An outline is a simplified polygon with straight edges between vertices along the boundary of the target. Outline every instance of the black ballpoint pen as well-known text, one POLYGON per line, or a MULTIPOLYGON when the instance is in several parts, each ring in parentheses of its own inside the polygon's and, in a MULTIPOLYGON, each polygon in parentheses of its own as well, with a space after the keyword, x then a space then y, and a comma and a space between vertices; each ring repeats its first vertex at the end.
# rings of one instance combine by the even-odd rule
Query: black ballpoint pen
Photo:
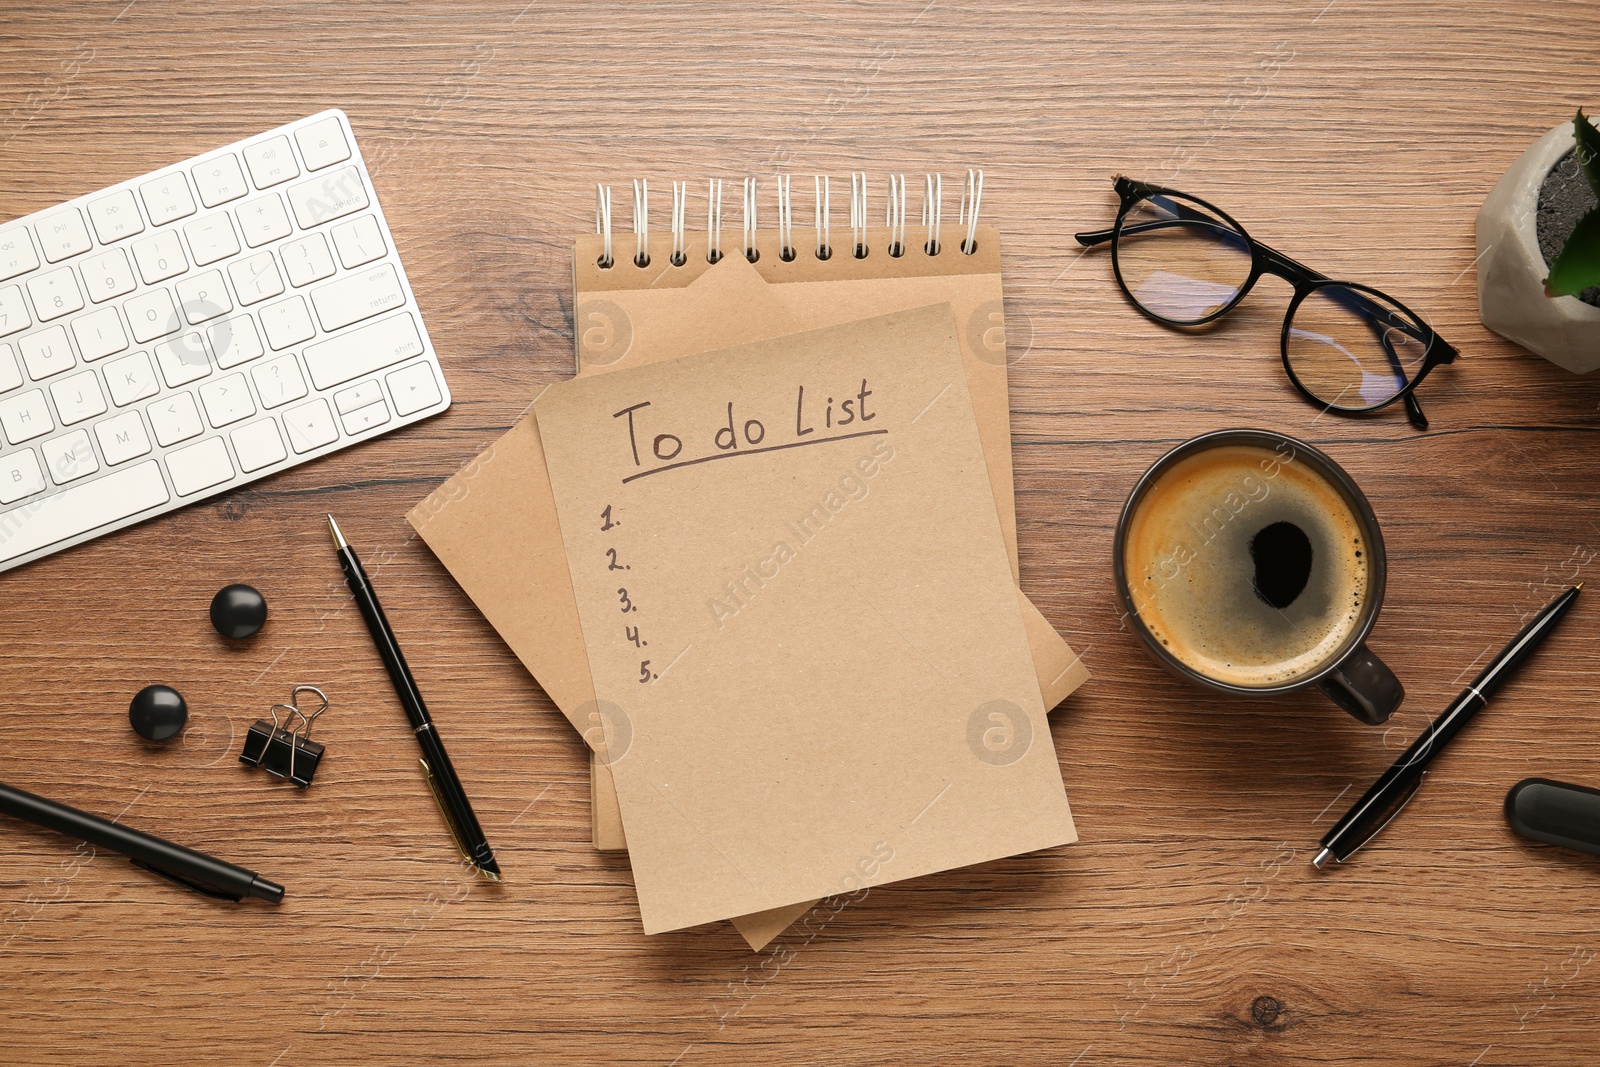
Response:
POLYGON ((1581 588, 1581 583, 1565 591, 1543 608, 1373 785, 1320 842, 1322 848, 1312 861, 1320 870, 1331 859, 1341 863, 1375 836, 1407 803, 1419 787, 1431 761, 1468 722, 1488 703, 1489 696, 1532 654, 1571 607, 1581 588))
POLYGON ((499 882, 502 874, 434 725, 396 639, 364 569, 330 513, 328 525, 345 578, 385 666, 423 752, 422 770, 455 840, 463 855, 486 877, 499 882))
POLYGON ((277 903, 283 899, 285 888, 250 871, 137 830, 0 783, 0 811, 128 857, 132 863, 208 896, 237 901, 251 896, 277 903))

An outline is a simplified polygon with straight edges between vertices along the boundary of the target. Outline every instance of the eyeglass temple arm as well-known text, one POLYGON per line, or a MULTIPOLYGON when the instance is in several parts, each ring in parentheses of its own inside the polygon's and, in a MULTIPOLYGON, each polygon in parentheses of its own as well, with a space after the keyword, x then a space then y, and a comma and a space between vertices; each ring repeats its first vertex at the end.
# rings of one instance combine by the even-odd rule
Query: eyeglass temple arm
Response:
MULTIPOLYGON (((1134 224, 1125 224, 1119 229, 1122 235, 1138 235, 1175 226, 1189 226, 1198 222, 1218 234, 1238 239, 1240 235, 1219 222, 1196 213, 1186 213, 1179 218, 1153 220, 1134 224)), ((1114 227, 1099 231, 1076 233, 1075 238, 1082 246, 1091 247, 1112 240, 1119 231, 1114 227)))
POLYGON ((1429 425, 1428 420, 1415 396, 1415 392, 1409 392, 1404 396, 1403 403, 1409 422, 1418 430, 1427 430, 1429 425))
POLYGON ((1414 388, 1428 373, 1434 365, 1452 363, 1459 354, 1458 350, 1432 331, 1432 347, 1421 371, 1412 383, 1413 391, 1405 395, 1404 402, 1407 414, 1413 426, 1420 430, 1427 430, 1428 421, 1415 397, 1414 388))

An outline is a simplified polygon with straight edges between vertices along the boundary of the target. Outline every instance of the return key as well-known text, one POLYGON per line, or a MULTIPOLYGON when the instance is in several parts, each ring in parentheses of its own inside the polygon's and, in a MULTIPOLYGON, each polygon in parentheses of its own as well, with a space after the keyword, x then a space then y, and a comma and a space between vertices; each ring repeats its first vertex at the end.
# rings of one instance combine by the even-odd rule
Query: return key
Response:
POLYGON ((373 269, 360 272, 312 290, 310 295, 319 320, 325 331, 332 331, 403 305, 406 299, 395 270, 391 264, 383 264, 373 269))

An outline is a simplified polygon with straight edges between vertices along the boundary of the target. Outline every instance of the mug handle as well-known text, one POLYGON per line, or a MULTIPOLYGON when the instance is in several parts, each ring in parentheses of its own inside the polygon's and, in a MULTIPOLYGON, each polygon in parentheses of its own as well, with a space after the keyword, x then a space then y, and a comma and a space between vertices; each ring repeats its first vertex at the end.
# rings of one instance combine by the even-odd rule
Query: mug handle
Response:
POLYGON ((1358 720, 1370 726, 1386 722, 1405 698, 1403 685, 1389 668, 1363 644, 1316 684, 1323 694, 1358 720))

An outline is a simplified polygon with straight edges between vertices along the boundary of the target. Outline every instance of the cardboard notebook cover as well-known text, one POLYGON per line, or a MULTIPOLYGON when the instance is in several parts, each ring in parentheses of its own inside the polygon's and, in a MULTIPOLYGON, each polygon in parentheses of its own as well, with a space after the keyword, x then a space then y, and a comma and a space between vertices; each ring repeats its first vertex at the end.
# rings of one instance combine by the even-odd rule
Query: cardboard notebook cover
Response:
MULTIPOLYGON (((600 746, 602 737, 563 558, 552 546, 558 536, 536 427, 530 418, 517 425, 412 510, 407 518, 590 745, 600 746)), ((614 293, 610 308, 589 306, 578 322, 579 344, 613 342, 615 358, 591 362, 590 372, 615 364, 687 354, 706 344, 728 343, 789 332, 806 316, 828 322, 828 304, 802 294, 830 283, 768 288, 741 257, 730 257, 669 299, 659 291, 614 293), (785 316, 772 295, 793 291, 801 315, 785 316)), ((1080 660, 1025 597, 1022 605, 1045 705, 1054 707, 1088 677, 1080 660)), ((969 331, 963 339, 970 387, 980 419, 992 417, 998 405, 977 403, 980 397, 1004 397, 1004 364, 1003 334, 969 331)), ((619 812, 603 755, 595 753, 592 788, 595 845, 603 849, 625 848, 619 812)), ((765 945, 806 907, 735 921, 753 948, 765 945)), ((915 277, 855 281, 856 300, 871 300, 860 292, 880 288, 880 302, 907 301, 902 293, 921 283, 915 277)), ((981 279, 944 274, 941 291, 957 299, 981 279)), ((1009 441, 992 433, 984 436, 986 452, 997 444, 1009 458, 1009 441)), ((996 499, 996 508, 1010 509, 1010 499, 996 499)), ((964 301, 981 307, 974 294, 964 301)))
POLYGON ((948 303, 552 385, 535 406, 615 780, 645 933, 664 932, 1072 842, 1076 836, 1052 743, 1040 694, 948 303), (1010 740, 997 748, 988 739, 998 725, 1010 740))
MULTIPOLYGON (((773 285, 806 330, 946 301, 952 304, 990 479, 1000 506, 999 518, 1016 572, 1016 538, 999 233, 993 226, 979 226, 972 253, 962 252, 954 232, 932 256, 915 240, 907 241, 902 256, 887 254, 893 234, 887 229, 868 228, 864 237, 867 256, 847 255, 848 236, 838 234, 836 253, 824 261, 802 246, 792 260, 784 260, 776 232, 758 231, 755 241, 757 274, 773 285)), ((599 266, 605 244, 599 235, 581 235, 574 244, 575 339, 577 375, 636 364, 643 347, 632 344, 638 333, 628 328, 630 305, 621 305, 616 294, 659 293, 692 286, 704 275, 726 269, 729 260, 745 258, 738 248, 742 235, 725 231, 720 242, 724 257, 712 265, 704 234, 686 240, 684 265, 672 266, 669 256, 657 253, 644 268, 615 253, 612 267, 599 266)))

